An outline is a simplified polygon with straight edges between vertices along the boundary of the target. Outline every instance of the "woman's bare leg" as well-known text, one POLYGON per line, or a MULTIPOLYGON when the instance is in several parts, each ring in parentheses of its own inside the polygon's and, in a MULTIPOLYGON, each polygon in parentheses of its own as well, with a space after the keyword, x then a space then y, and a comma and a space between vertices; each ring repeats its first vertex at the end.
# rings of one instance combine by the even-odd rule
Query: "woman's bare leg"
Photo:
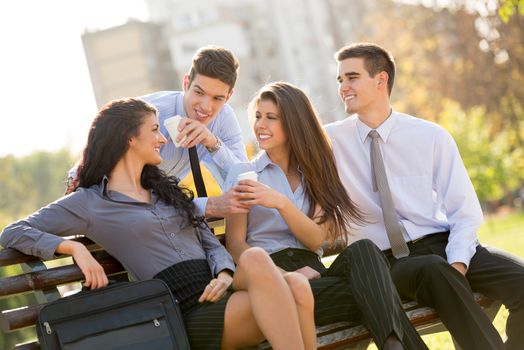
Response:
POLYGON ((226 306, 224 318, 224 326, 221 349, 225 350, 229 350, 252 346, 256 345, 265 339, 256 321, 251 308, 251 303, 247 291, 235 291, 230 297, 226 306))
POLYGON ((292 293, 283 276, 274 264, 266 252, 259 248, 250 248, 240 256, 233 281, 234 290, 243 291, 233 293, 226 306, 224 330, 222 343, 223 349, 233 349, 243 346, 254 345, 259 342, 260 338, 250 320, 249 311, 259 330, 270 343, 275 350, 283 349, 300 350, 306 349, 302 337, 297 307, 292 293), (245 337, 253 337, 253 342, 249 344, 243 343, 250 340, 245 337), (246 336, 239 334, 245 332, 246 336))
POLYGON ((314 298, 311 292, 311 287, 307 278, 301 274, 293 272, 284 272, 284 277, 291 290, 297 306, 300 325, 302 337, 306 350, 313 350, 317 348, 316 333, 314 318, 314 298))

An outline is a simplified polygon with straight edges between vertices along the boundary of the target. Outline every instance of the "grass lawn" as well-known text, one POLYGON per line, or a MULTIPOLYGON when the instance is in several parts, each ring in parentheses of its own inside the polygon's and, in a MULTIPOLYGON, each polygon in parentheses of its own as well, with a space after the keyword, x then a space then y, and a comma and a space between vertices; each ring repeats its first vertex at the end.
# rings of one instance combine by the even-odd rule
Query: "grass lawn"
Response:
MULTIPOLYGON (((500 248, 512 253, 524 259, 524 212, 501 214, 494 216, 485 216, 485 222, 478 232, 480 242, 486 246, 492 246, 500 248)), ((424 336, 423 338, 430 350, 442 350, 455 349, 448 331, 424 336)), ((506 309, 502 307, 494 322, 495 326, 505 340, 505 324, 508 314, 506 309)), ((371 344, 368 349, 377 349, 375 345, 371 344)))

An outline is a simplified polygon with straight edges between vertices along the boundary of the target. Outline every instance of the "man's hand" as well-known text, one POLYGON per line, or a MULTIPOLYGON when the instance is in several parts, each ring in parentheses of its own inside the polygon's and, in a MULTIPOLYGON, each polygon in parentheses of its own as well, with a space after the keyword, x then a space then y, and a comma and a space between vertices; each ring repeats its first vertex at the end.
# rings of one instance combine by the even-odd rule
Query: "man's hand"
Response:
POLYGON ((319 272, 308 266, 305 266, 301 268, 294 271, 305 276, 308 280, 312 280, 317 279, 321 277, 321 275, 319 272))
POLYGON ((181 147, 188 148, 192 147, 198 144, 201 144, 207 148, 214 146, 218 140, 205 125, 195 120, 186 117, 181 120, 178 126, 179 134, 176 141, 179 142, 181 147))
POLYGON ((206 217, 225 217, 232 214, 247 214, 250 207, 242 202, 240 197, 241 193, 235 189, 237 188, 235 186, 228 191, 224 193, 220 196, 213 197, 209 197, 206 205, 205 214, 206 217))
POLYGON ((64 194, 65 195, 67 195, 73 192, 78 186, 79 180, 75 178, 71 177, 70 176, 67 180, 66 185, 66 190, 64 194))
POLYGON ((456 263, 452 263, 451 266, 461 273, 461 274, 465 276, 467 272, 467 268, 465 264, 460 262, 454 262, 456 263))

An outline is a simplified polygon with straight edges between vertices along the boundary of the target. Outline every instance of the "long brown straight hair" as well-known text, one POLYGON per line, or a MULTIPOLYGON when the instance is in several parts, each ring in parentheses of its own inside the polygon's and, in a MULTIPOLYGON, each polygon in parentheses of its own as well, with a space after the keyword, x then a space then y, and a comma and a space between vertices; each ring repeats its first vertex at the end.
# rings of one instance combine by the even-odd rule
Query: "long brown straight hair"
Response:
POLYGON ((279 112, 283 128, 287 136, 290 147, 290 164, 298 166, 303 174, 307 193, 310 200, 309 217, 316 220, 319 224, 328 223, 328 240, 332 243, 341 240, 347 243, 347 230, 354 224, 362 224, 366 222, 363 214, 349 196, 340 180, 330 142, 309 99, 301 89, 292 84, 285 82, 274 82, 262 87, 250 104, 250 115, 254 115, 255 108, 261 100, 270 100, 276 105, 279 112), (317 204, 322 210, 318 217, 314 217, 317 204))

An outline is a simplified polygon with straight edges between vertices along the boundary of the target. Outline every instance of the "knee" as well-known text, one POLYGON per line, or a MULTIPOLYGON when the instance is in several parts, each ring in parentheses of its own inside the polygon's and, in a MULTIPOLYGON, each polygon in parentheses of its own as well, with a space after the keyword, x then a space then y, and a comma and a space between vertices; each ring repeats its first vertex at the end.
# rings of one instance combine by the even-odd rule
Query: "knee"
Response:
POLYGON ((263 249, 256 247, 252 247, 243 252, 240 256, 238 261, 237 268, 242 269, 249 275, 259 275, 264 274, 264 272, 270 271, 274 272, 276 269, 276 267, 271 259, 267 253, 263 249))
POLYGON ((445 259, 438 255, 427 255, 425 258, 420 270, 422 277, 424 277, 437 280, 444 275, 450 272, 455 270, 445 259))
POLYGON ((297 305, 297 307, 313 312, 314 308, 314 299, 310 285, 309 280, 303 275, 298 273, 292 272, 284 274, 284 278, 290 289, 297 305))
POLYGON ((377 260, 377 259, 386 261, 385 257, 379 248, 371 240, 367 239, 362 239, 353 243, 346 248, 341 254, 351 258, 353 260, 366 260, 370 259, 377 260))
POLYGON ((349 247, 353 247, 353 249, 363 249, 381 254, 380 250, 374 242, 369 239, 361 239, 351 244, 349 247))
POLYGON ((374 242, 369 239, 365 238, 358 240, 350 245, 352 246, 356 246, 374 248, 372 249, 376 248, 378 249, 374 242))

